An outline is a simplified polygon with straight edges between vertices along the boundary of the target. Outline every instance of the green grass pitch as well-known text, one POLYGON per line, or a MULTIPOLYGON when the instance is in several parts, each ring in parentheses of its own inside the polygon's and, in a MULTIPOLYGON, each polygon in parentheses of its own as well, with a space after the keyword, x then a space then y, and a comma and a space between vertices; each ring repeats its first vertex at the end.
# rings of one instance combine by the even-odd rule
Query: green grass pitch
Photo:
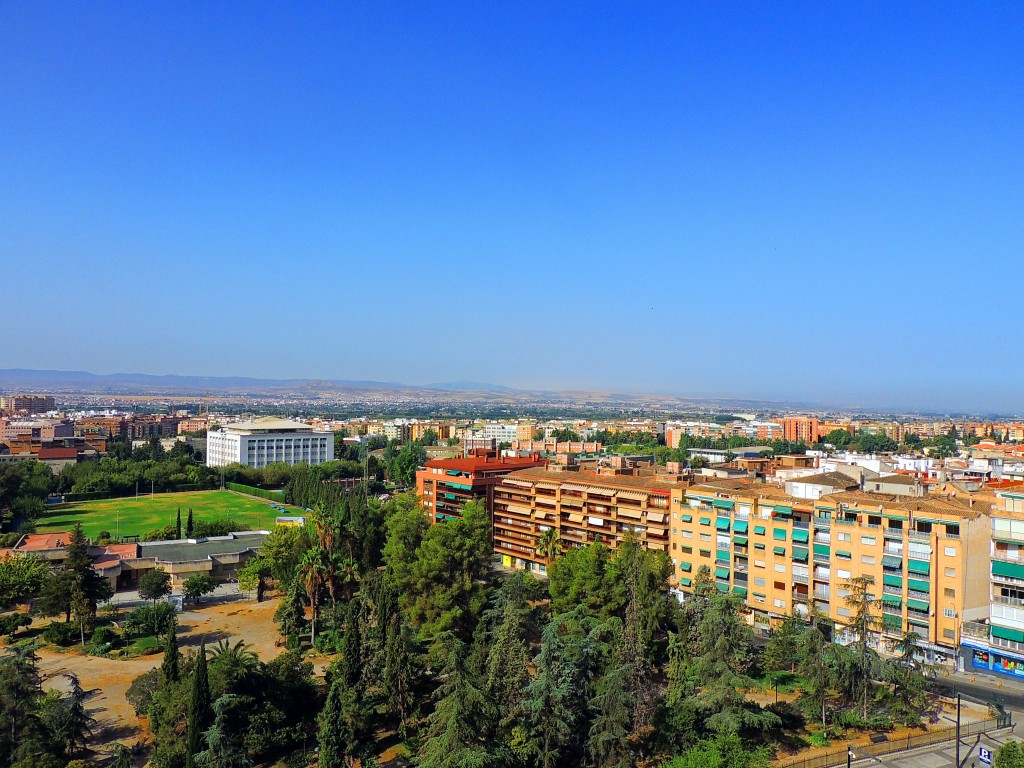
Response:
MULTIPOLYGON (((273 509, 268 501, 228 491, 202 491, 198 492, 172 493, 72 503, 47 511, 38 521, 37 528, 38 532, 71 531, 77 523, 81 523, 85 535, 93 539, 101 531, 109 531, 113 536, 141 535, 151 530, 175 523, 177 509, 181 509, 183 529, 186 523, 188 508, 192 508, 194 521, 230 518, 253 529, 273 529, 275 516, 284 514, 273 509)), ((289 508, 288 514, 303 514, 298 508, 289 508)))

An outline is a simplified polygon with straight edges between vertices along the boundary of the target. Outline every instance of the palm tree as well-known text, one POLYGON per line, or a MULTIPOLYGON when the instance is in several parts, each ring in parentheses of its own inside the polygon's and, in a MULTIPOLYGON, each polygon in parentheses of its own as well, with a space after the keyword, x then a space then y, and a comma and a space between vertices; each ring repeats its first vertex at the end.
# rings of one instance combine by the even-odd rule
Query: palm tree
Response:
POLYGON ((336 560, 334 570, 334 574, 336 581, 342 585, 347 600, 350 600, 354 592, 356 585, 360 580, 357 564, 350 558, 344 557, 336 560))
POLYGON ((310 603, 312 613, 311 628, 311 645, 315 640, 315 630, 321 593, 328 580, 328 570, 326 566, 324 552, 320 547, 314 547, 304 553, 300 566, 299 578, 301 579, 310 603))
POLYGON ((545 559, 547 565, 550 565, 558 556, 562 551, 562 547, 557 530, 554 528, 549 528, 543 532, 538 540, 536 549, 537 555, 545 559))

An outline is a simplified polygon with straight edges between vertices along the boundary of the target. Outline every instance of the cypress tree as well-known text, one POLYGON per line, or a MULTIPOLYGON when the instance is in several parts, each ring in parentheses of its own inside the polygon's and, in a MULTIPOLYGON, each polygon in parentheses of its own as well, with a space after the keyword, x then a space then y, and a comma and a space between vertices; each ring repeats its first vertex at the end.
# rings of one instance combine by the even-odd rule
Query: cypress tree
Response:
POLYGON ((203 734, 212 721, 211 697, 204 640, 200 647, 198 660, 192 674, 191 692, 187 712, 187 727, 186 768, 195 768, 194 757, 201 749, 203 734))
POLYGON ((177 509, 176 528, 176 536, 175 538, 180 540, 182 537, 182 521, 180 507, 177 509))
POLYGON ((176 637, 176 629, 173 623, 172 624, 166 638, 163 660, 161 666, 161 676, 165 685, 177 682, 180 677, 180 657, 176 637))

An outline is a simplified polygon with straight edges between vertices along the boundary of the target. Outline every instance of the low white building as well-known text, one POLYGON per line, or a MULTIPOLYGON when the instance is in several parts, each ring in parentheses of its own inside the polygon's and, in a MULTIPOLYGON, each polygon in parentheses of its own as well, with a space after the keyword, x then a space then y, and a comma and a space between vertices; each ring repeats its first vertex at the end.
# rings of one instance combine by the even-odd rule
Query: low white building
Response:
POLYGON ((224 425, 219 431, 210 431, 207 435, 206 466, 222 466, 237 463, 252 467, 262 467, 272 463, 303 464, 315 465, 334 459, 334 433, 314 432, 311 425, 289 420, 268 417, 224 425))

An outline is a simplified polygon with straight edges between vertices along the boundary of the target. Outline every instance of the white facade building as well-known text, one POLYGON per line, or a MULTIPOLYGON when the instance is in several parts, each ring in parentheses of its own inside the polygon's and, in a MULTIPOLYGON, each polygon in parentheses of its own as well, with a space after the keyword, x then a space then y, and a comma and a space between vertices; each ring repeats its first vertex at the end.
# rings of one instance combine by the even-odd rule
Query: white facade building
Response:
POLYGON ((206 466, 225 466, 232 463, 237 463, 252 467, 262 467, 272 463, 303 464, 315 465, 334 459, 334 433, 314 432, 311 425, 293 421, 268 417, 225 425, 218 431, 210 431, 207 435, 206 466))

